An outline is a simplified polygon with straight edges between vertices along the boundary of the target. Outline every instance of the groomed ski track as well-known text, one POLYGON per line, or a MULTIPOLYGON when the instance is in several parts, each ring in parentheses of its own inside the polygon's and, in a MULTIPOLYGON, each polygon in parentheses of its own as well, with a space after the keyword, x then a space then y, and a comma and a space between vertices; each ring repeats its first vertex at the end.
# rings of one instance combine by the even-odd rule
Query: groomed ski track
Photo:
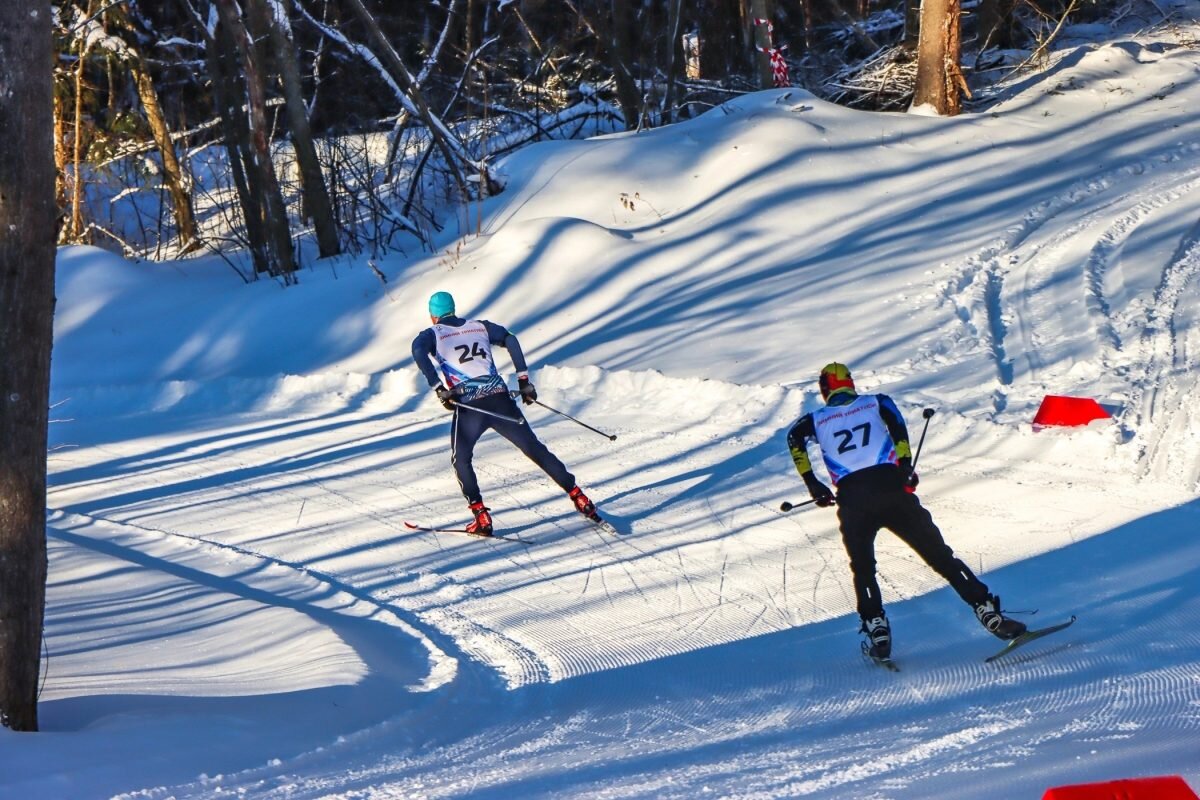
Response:
MULTIPOLYGON (((1164 532, 1196 517, 1195 503, 1071 544, 1086 519, 1029 530, 1045 553, 1010 565, 1002 544, 970 522, 983 500, 1036 484, 1055 490, 1053 469, 1030 463, 993 477, 940 452, 921 489, 964 558, 1020 603, 1032 594, 1044 612, 1077 611, 1083 620, 1071 630, 997 665, 981 663, 997 643, 915 557, 891 537, 880 537, 880 563, 904 673, 870 669, 859 657, 845 564, 832 513, 774 511, 791 467, 777 445, 798 399, 793 391, 705 384, 709 405, 663 418, 638 408, 636 429, 621 398, 631 380, 673 394, 696 386, 660 376, 544 370, 539 387, 619 433, 619 445, 581 434, 570 422, 530 415, 539 432, 583 476, 607 512, 634 522, 627 537, 600 534, 501 441, 485 443, 477 457, 499 525, 539 544, 530 548, 406 530, 400 519, 419 510, 431 519, 458 519, 462 506, 443 474, 447 417, 427 401, 405 413, 414 398, 378 396, 357 412, 238 420, 222 432, 160 433, 151 453, 129 440, 58 455, 60 510, 51 521, 58 560, 83 547, 136 563, 162 558, 159 568, 182 583, 245 603, 302 613, 329 638, 338 665, 309 667, 344 680, 337 705, 292 733, 276 765, 244 764, 231 752, 229 773, 143 795, 206 798, 218 787, 262 797, 371 797, 701 796, 708 781, 720 781, 723 796, 849 797, 903 769, 903 787, 924 797, 950 790, 967 768, 984 796, 1026 796, 1047 779, 1016 765, 1079 738, 1096 741, 1099 754, 1144 771, 1146 754, 1119 747, 1148 728, 1168 731, 1182 752, 1193 747, 1200 638, 1185 636, 1200 609, 1187 589, 1200 545, 1182 548, 1164 532), (1159 586, 1138 586, 1137 575, 1161 574, 1159 586), (118 494, 104 478, 118 467, 122 478, 118 494), (1159 600, 1130 604, 1130 594, 1159 600)), ((194 691, 251 696, 249 701, 210 701, 263 711, 241 722, 258 736, 274 736, 271 700, 212 669, 194 691)), ((90 648, 51 661, 65 715, 74 716, 71 675, 90 648)), ((1138 491, 1120 499, 1100 474, 1095 485, 1071 489, 1137 507, 1138 491)), ((1087 448, 1108 437, 1102 430, 1061 434, 1062 443, 1087 448)), ((71 621, 50 616, 49 644, 73 639, 71 621)), ((105 595, 96 604, 118 619, 139 613, 105 595)), ((151 698, 123 697, 130 714, 160 706, 151 698)), ((285 650, 280 663, 302 669, 314 656, 285 650)), ((218 663, 229 657, 218 634, 212 648, 218 663)), ((937 453, 941 432, 931 434, 926 459, 937 453)), ((1180 752, 1153 756, 1177 765, 1180 752)))

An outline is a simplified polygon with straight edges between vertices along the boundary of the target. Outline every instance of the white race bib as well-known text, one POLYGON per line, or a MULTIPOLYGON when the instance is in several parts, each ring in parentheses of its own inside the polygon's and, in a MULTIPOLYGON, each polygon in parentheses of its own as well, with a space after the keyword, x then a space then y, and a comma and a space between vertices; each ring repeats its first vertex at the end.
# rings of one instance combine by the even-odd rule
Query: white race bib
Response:
POLYGON ((898 462, 894 443, 879 411, 879 402, 876 395, 862 395, 847 405, 827 406, 813 412, 814 427, 823 458, 831 478, 835 484, 848 474, 877 465, 898 462))
POLYGON ((431 327, 436 337, 435 360, 446 381, 447 386, 452 388, 457 385, 474 379, 496 377, 498 373, 494 364, 492 350, 486 327, 480 321, 470 320, 459 327, 435 324, 431 327))

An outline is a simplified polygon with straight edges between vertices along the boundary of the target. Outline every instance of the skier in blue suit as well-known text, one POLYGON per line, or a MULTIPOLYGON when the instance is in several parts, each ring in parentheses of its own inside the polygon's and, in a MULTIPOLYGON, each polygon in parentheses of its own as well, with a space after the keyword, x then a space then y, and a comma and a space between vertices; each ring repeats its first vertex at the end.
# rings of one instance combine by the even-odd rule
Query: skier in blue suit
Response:
POLYGON ((475 444, 487 429, 493 429, 517 447, 566 492, 577 510, 589 518, 599 520, 595 506, 577 485, 575 477, 532 431, 509 393, 507 384, 496 368, 493 356, 494 345, 506 348, 517 371, 519 394, 526 406, 536 401, 537 393, 529 379, 527 365, 517 338, 503 326, 486 320, 465 319, 456 316, 454 298, 441 290, 430 297, 428 308, 432 325, 417 335, 412 344, 412 354, 414 361, 443 405, 454 414, 451 427, 451 462, 474 519, 466 530, 479 535, 492 535, 493 527, 490 511, 484 504, 472 461, 475 444))

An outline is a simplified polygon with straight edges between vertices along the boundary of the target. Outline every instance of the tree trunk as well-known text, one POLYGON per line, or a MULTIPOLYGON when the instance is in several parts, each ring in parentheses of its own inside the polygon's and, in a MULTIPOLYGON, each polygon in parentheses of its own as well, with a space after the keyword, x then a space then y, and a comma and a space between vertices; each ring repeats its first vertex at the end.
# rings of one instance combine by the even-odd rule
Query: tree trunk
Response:
MULTIPOLYGON (((482 167, 467 155, 463 145, 431 110, 409 71, 373 16, 360 0, 346 0, 352 12, 367 29, 389 74, 414 107, 416 114, 426 126, 433 142, 442 153, 464 197, 467 195, 466 183, 459 165, 469 166, 473 169, 482 167)), ((485 175, 485 186, 490 191, 492 180, 485 175)))
MULTIPOLYGON (((121 29, 134 34, 124 38, 109 35, 95 46, 104 53, 108 91, 108 119, 113 120, 117 116, 119 105, 114 63, 127 64, 154 140, 162 159, 163 181, 172 199, 172 205, 182 251, 186 252, 198 246, 197 233, 191 196, 171 139, 170 132, 150 73, 136 44, 136 31, 121 6, 109 6, 102 12, 121 29)), ((79 212, 77 202, 73 207, 73 235, 79 235, 79 212)), ((82 97, 78 92, 82 87, 77 79, 77 110, 82 97)), ((87 65, 82 57, 77 67, 81 69, 87 65)), ((91 41, 91 37, 86 34, 80 40, 91 41)), ((56 122, 60 112, 56 105, 56 122)))
POLYGON ((251 162, 248 166, 257 176, 260 190, 258 207, 262 217, 272 260, 272 274, 293 275, 296 269, 286 210, 271 157, 269 132, 266 113, 265 91, 257 55, 242 20, 240 12, 234 0, 217 0, 221 23, 233 37, 245 80, 251 150, 251 162))
POLYGON ((54 153, 56 172, 56 205, 64 215, 68 205, 66 177, 69 159, 66 98, 68 82, 63 75, 59 75, 54 86, 53 111, 54 117, 53 133, 54 139, 54 153))
POLYGON ((51 3, 47 0, 32 0, 22 3, 0 3, 0 72, 6 90, 0 98, 0 226, 0 334, 0 480, 0 724, 18 731, 36 731, 38 682, 44 616, 46 569, 46 460, 54 291, 56 206, 53 131, 51 3))
POLYGON ((768 89, 773 87, 774 83, 769 53, 763 51, 771 47, 773 43, 766 24, 755 24, 755 19, 771 20, 772 16, 770 0, 749 0, 750 20, 753 35, 752 39, 756 50, 754 59, 759 88, 768 89))
MULTIPOLYGON (((78 50, 74 74, 74 126, 72 148, 71 214, 67 234, 67 241, 79 242, 84 232, 83 213, 83 184, 82 168, 84 145, 83 108, 83 99, 85 87, 84 72, 91 45, 90 40, 81 37, 77 40, 78 50)), ((91 12, 90 2, 87 11, 91 12)))
POLYGON ((288 122, 301 179, 304 206, 313 221, 321 257, 330 257, 341 252, 330 199, 312 136, 303 95, 299 66, 289 20, 286 16, 281 19, 262 6, 263 0, 252 0, 265 17, 281 79, 288 122))
POLYGON ((202 20, 197 20, 199 28, 206 36, 206 57, 214 95, 214 103, 220 118, 226 152, 246 230, 247 240, 256 274, 270 272, 270 261, 265 230, 257 199, 261 195, 246 168, 250 150, 248 128, 239 98, 244 93, 240 83, 229 67, 237 62, 236 51, 229 31, 220 25, 210 36, 202 20))
POLYGON ((814 27, 812 15, 813 15, 812 0, 801 0, 801 5, 804 22, 804 30, 805 46, 807 50, 811 50, 813 46, 814 27))
POLYGON ((961 113, 961 96, 969 93, 959 66, 960 50, 960 0, 925 0, 922 4, 916 83, 912 103, 914 107, 927 106, 944 116, 953 116, 961 113))
POLYGON ((669 0, 666 40, 667 51, 666 86, 661 112, 663 122, 668 124, 674 121, 674 107, 676 88, 679 78, 680 66, 684 60, 682 49, 681 30, 681 6, 682 0, 669 0))
POLYGON ((139 54, 129 46, 129 63, 147 120, 162 160, 164 181, 172 200, 173 214, 176 221, 182 251, 187 252, 198 247, 198 232, 193 211, 192 198, 172 141, 169 129, 151 78, 139 54))
POLYGON ((628 0, 611 0, 611 17, 607 22, 609 37, 607 49, 610 55, 610 64, 615 82, 618 101, 621 107, 627 131, 638 129, 642 117, 641 94, 632 73, 633 49, 630 32, 632 21, 632 11, 628 0))

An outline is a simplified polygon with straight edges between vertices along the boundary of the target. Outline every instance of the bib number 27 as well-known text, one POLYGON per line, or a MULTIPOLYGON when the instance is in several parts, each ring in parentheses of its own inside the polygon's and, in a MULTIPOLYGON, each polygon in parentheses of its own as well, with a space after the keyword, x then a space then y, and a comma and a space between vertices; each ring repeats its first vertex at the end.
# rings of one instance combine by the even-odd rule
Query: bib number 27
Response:
POLYGON ((837 451, 841 454, 869 445, 870 427, 869 423, 864 423, 848 429, 834 431, 833 435, 838 441, 837 451))

